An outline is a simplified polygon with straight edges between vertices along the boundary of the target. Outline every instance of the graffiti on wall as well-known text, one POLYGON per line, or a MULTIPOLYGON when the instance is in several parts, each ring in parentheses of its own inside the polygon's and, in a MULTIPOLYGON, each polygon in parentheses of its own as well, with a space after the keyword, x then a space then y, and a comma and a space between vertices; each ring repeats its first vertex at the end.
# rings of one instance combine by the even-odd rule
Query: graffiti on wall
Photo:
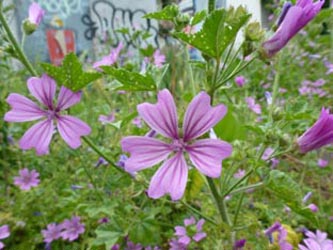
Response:
POLYGON ((132 6, 129 5, 125 7, 116 6, 115 4, 110 1, 104 0, 97 0, 92 3, 90 7, 90 11, 91 15, 87 14, 83 15, 81 19, 82 23, 87 27, 84 33, 86 39, 90 40, 98 35, 102 36, 103 34, 108 33, 112 39, 114 44, 118 44, 119 40, 125 42, 127 46, 131 46, 135 47, 135 44, 125 35, 121 34, 116 31, 122 28, 127 28, 131 30, 136 28, 141 29, 147 31, 152 34, 155 45, 157 46, 159 45, 158 38, 158 29, 153 25, 151 20, 142 18, 146 14, 150 12, 145 9, 141 8, 129 8, 132 6))

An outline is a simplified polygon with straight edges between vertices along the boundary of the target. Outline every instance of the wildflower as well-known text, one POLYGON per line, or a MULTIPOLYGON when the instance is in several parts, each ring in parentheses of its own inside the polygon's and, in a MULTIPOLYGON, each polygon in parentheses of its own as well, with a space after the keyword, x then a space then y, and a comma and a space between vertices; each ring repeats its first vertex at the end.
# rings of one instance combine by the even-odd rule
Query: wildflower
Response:
POLYGON ((185 246, 183 243, 179 242, 179 240, 175 238, 173 238, 169 243, 170 249, 168 250, 187 250, 186 244, 185 246))
POLYGON ((124 154, 123 154, 121 155, 120 155, 119 159, 116 165, 123 168, 125 167, 125 163, 127 159, 128 161, 128 157, 124 154))
POLYGON ((78 216, 73 216, 71 219, 71 220, 66 219, 61 225, 64 230, 63 232, 62 230, 61 237, 65 240, 73 241, 76 240, 79 236, 80 234, 84 233, 85 229, 85 228, 84 224, 80 223, 80 217, 78 216))
POLYGON ((137 244, 133 243, 135 242, 127 241, 127 247, 126 245, 125 250, 142 250, 142 246, 141 244, 137 244))
POLYGON ((270 241, 270 243, 277 243, 281 250, 292 250, 293 248, 293 246, 289 243, 287 241, 287 230, 282 226, 280 222, 275 222, 272 226, 265 231, 266 236, 269 237, 270 241), (277 237, 275 240, 273 237, 273 233, 277 233, 277 237), (273 242, 276 241, 278 242, 273 242))
POLYGON ((273 99, 271 93, 267 91, 265 91, 265 97, 268 105, 271 105, 273 101, 273 99))
POLYGON ((111 250, 119 250, 120 249, 120 245, 118 244, 116 244, 112 246, 111 250))
POLYGON ((303 197, 302 202, 302 203, 306 203, 311 197, 312 196, 312 192, 309 192, 303 197))
POLYGON ((327 166, 328 166, 329 161, 321 158, 319 160, 318 158, 318 163, 317 163, 319 167, 323 168, 327 166))
POLYGON ((298 138, 297 143, 301 152, 304 153, 320 148, 324 146, 333 142, 333 115, 330 114, 328 109, 322 108, 322 110, 319 118, 313 126, 306 131, 303 135, 298 138))
POLYGON ((110 219, 108 217, 104 217, 98 220, 99 225, 100 224, 105 224, 110 222, 110 219))
POLYGON ((29 22, 37 26, 39 25, 43 18, 45 14, 45 11, 41 8, 39 4, 35 2, 34 2, 30 4, 29 9, 29 16, 28 20, 31 21, 29 22))
POLYGON ((107 115, 100 115, 98 119, 103 125, 107 124, 108 123, 112 123, 115 119, 115 114, 116 113, 112 112, 110 114, 106 116, 107 115))
MULTIPOLYGON (((5 239, 6 238, 10 236, 9 226, 8 225, 4 225, 0 227, 0 240, 5 239)), ((0 249, 3 249, 5 245, 0 241, 0 249)))
POLYGON ((140 117, 137 117, 132 120, 132 124, 139 128, 142 128, 142 122, 140 117))
POLYGON ((271 162, 271 167, 272 169, 276 167, 279 163, 280 162, 279 160, 275 158, 271 158, 272 154, 274 153, 274 149, 270 147, 266 148, 263 154, 261 159, 265 161, 271 162))
POLYGON ((47 229, 46 230, 42 230, 42 234, 44 238, 44 242, 46 243, 50 243, 55 240, 59 239, 61 237, 61 233, 62 229, 63 229, 61 225, 57 225, 56 223, 52 223, 47 225, 47 229))
POLYGON ((315 213, 319 211, 319 210, 317 206, 314 204, 312 203, 307 206, 313 213, 315 213))
POLYGON ((249 110, 250 109, 255 113, 259 115, 261 114, 261 108, 260 104, 256 104, 255 101, 255 99, 251 97, 247 97, 246 100, 249 110))
POLYGON ((96 164, 95 165, 96 169, 97 168, 102 165, 106 166, 107 164, 108 166, 108 161, 106 161, 103 157, 99 157, 99 158, 96 164))
POLYGON ((116 63, 118 59, 120 53, 124 46, 123 45, 121 41, 116 48, 111 50, 110 54, 108 56, 104 56, 101 60, 96 62, 93 64, 93 68, 97 69, 97 70, 101 71, 100 66, 110 66, 116 63))
POLYGON ((193 240, 196 242, 198 242, 205 238, 208 235, 202 231, 202 227, 206 220, 202 219, 201 218, 195 226, 196 221, 194 217, 192 216, 193 217, 184 220, 184 223, 185 227, 181 226, 176 226, 175 229, 175 235, 179 237, 178 242, 186 246, 190 245, 191 240, 193 240))
POLYGON ((326 62, 325 65, 327 69, 326 74, 327 75, 332 74, 333 72, 333 64, 329 62, 326 62))
POLYGON ((159 49, 157 49, 153 54, 153 62, 156 67, 161 68, 165 62, 166 58, 164 54, 163 55, 159 49))
POLYGON ((297 0, 296 5, 292 5, 288 2, 285 3, 284 7, 278 22, 278 28, 274 35, 267 41, 265 41, 262 45, 265 56, 272 57, 286 45, 292 37, 294 37, 303 27, 315 17, 320 10, 325 1, 321 0, 314 2, 311 0, 297 0))
POLYGON ((237 240, 234 245, 234 250, 243 250, 244 247, 246 243, 246 239, 240 239, 242 240, 237 240))
POLYGON ((327 239, 327 233, 323 232, 319 231, 321 230, 316 230, 316 233, 314 233, 310 231, 305 232, 305 234, 308 238, 304 240, 304 245, 299 245, 299 250, 332 250, 333 248, 333 241, 329 239, 327 239))
POLYGON ((243 76, 238 76, 235 78, 235 82, 239 87, 243 87, 245 85, 246 81, 245 77, 243 76))
POLYGON ((21 190, 29 190, 33 187, 37 187, 40 182, 39 178, 39 174, 36 170, 32 170, 30 171, 26 168, 19 170, 19 176, 15 177, 14 178, 14 183, 15 185, 20 187, 21 190))
POLYGON ((178 131, 178 121, 175 103, 171 94, 167 89, 159 92, 158 97, 158 101, 155 105, 147 103, 140 104, 137 108, 140 115, 152 129, 164 136, 172 140, 169 144, 154 138, 139 136, 131 136, 123 138, 121 142, 124 151, 131 153, 131 157, 125 162, 125 167, 126 171, 133 172, 141 170, 152 166, 164 160, 163 164, 152 178, 148 191, 148 195, 152 198, 156 199, 168 193, 171 195, 172 200, 179 200, 183 195, 185 190, 188 174, 188 167, 183 153, 187 152, 192 163, 200 172, 209 177, 216 178, 220 176, 221 172, 221 161, 231 155, 232 149, 231 145, 223 141, 216 139, 200 139, 194 140, 207 132, 225 116, 227 110, 225 106, 221 105, 214 107, 210 107, 210 97, 204 92, 199 93, 188 106, 184 118, 182 135, 178 131), (172 157, 166 160, 171 153, 172 157))
POLYGON ((64 141, 72 148, 78 148, 81 144, 80 137, 89 134, 91 131, 90 127, 79 119, 73 116, 60 114, 62 112, 80 101, 81 95, 79 92, 75 93, 65 87, 61 87, 58 97, 58 104, 54 106, 53 101, 56 91, 56 84, 54 80, 45 74, 40 78, 34 77, 28 78, 27 85, 30 92, 43 106, 43 108, 38 107, 38 105, 29 99, 19 94, 14 93, 10 94, 6 100, 13 109, 5 114, 4 120, 8 122, 23 122, 36 120, 44 118, 27 130, 19 142, 20 147, 25 150, 35 148, 38 155, 48 154, 49 147, 55 128, 54 122, 57 123, 57 129, 64 141))

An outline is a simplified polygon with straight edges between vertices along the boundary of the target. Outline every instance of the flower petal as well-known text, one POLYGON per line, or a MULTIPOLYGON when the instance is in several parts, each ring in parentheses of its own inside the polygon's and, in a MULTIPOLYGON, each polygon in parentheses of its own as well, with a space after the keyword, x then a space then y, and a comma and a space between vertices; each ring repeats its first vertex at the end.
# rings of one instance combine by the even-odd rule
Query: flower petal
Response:
POLYGON ((80 101, 81 97, 81 91, 75 92, 72 91, 62 86, 59 93, 58 100, 57 109, 60 110, 64 110, 74 105, 80 101))
POLYGON ((37 123, 27 130, 19 142, 20 147, 25 150, 33 148, 37 149, 36 150, 37 155, 40 155, 47 154, 49 150, 49 146, 54 130, 54 125, 52 120, 44 120, 37 123))
POLYGON ((203 232, 198 232, 200 233, 196 233, 193 237, 193 240, 197 242, 201 241, 203 239, 207 236, 207 234, 203 232))
POLYGON ((151 128, 161 134, 169 138, 178 139, 178 122, 176 108, 173 97, 170 92, 166 88, 158 93, 158 100, 157 104, 144 103, 137 106, 137 109, 140 115, 151 128))
POLYGON ((182 153, 183 152, 179 152, 164 163, 157 171, 152 178, 150 184, 148 191, 148 196, 154 199, 160 198, 162 196, 168 193, 170 194, 172 200, 177 200, 181 199, 184 193, 186 186, 188 175, 188 168, 184 157, 182 153))
POLYGON ((185 236, 186 234, 186 228, 182 226, 176 226, 175 229, 175 235, 178 236, 185 236))
POLYGON ((80 147, 81 143, 80 137, 83 136, 87 135, 91 133, 91 129, 86 123, 75 117, 67 115, 61 115, 57 120, 57 127, 59 132, 61 136, 64 140, 70 147, 74 149, 80 147))
POLYGON ((2 239, 6 238, 10 236, 9 226, 8 225, 4 225, 0 227, 0 239, 2 239))
POLYGON ((187 151, 189 154, 190 159, 194 165, 200 172, 209 177, 216 178, 220 176, 222 167, 222 160, 230 156, 232 152, 232 146, 229 144, 223 141, 215 139, 203 139, 195 142, 191 145, 187 146, 187 151))
POLYGON ((204 92, 201 92, 192 100, 187 109, 185 115, 183 125, 184 137, 184 141, 188 141, 192 139, 196 138, 202 135, 219 122, 223 118, 227 111, 227 108, 223 105, 219 105, 213 108, 210 104, 210 98, 208 94, 204 92))
POLYGON ((42 110, 37 106, 38 105, 29 99, 19 94, 13 93, 14 94, 10 94, 6 100, 8 104, 12 107, 12 110, 6 113, 4 119, 5 121, 10 122, 23 122, 36 120, 41 118, 45 115, 45 111, 42 110))
POLYGON ((148 137, 134 136, 130 136, 122 139, 121 143, 123 151, 128 152, 132 155, 130 158, 126 160, 125 165, 125 170, 129 172, 135 172, 152 166, 166 159, 171 152, 170 145, 159 140, 154 138, 148 137))
POLYGON ((53 100, 55 96, 56 88, 56 84, 54 80, 45 74, 40 78, 34 77, 29 78, 27 82, 27 85, 30 92, 33 96, 51 110, 53 107, 53 100))

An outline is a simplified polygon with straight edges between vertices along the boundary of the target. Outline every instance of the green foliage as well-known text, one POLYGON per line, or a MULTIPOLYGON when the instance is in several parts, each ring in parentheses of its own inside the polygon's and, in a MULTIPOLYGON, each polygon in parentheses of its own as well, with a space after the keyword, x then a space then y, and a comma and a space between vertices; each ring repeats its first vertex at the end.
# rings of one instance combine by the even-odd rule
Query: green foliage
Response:
POLYGON ((117 88, 118 90, 135 91, 152 91, 156 90, 156 85, 151 75, 148 74, 144 75, 141 74, 136 72, 132 72, 122 69, 117 69, 112 67, 106 66, 101 66, 101 67, 105 73, 111 76, 122 84, 123 85, 117 88))
POLYGON ((207 15, 207 11, 205 10, 201 10, 203 11, 200 11, 196 13, 195 14, 191 19, 190 22, 190 26, 193 26, 201 22, 205 19, 207 15))
POLYGON ((64 59, 62 65, 58 67, 51 64, 43 63, 41 65, 44 71, 50 76, 55 79, 59 86, 64 86, 74 91, 78 91, 82 89, 92 82, 98 79, 103 75, 97 72, 87 72, 83 71, 82 67, 83 67, 74 53, 69 53, 64 59))
POLYGON ((249 19, 251 15, 246 13, 245 9, 240 6, 236 10, 232 8, 228 10, 222 9, 216 10, 209 14, 206 18, 203 25, 202 29, 198 32, 194 34, 176 33, 175 36, 181 40, 195 47, 200 50, 204 54, 214 58, 220 58, 222 54, 226 49, 233 41, 236 37, 239 30, 246 24, 249 19))
POLYGON ((205 183, 203 178, 199 172, 195 169, 189 171, 189 175, 188 179, 189 179, 187 184, 186 193, 185 192, 186 199, 190 201, 196 197, 196 196, 200 191, 204 185, 205 183))
POLYGON ((168 5, 160 11, 155 12, 151 13, 145 15, 144 18, 160 20, 165 20, 172 21, 180 14, 179 7, 176 5, 168 5))

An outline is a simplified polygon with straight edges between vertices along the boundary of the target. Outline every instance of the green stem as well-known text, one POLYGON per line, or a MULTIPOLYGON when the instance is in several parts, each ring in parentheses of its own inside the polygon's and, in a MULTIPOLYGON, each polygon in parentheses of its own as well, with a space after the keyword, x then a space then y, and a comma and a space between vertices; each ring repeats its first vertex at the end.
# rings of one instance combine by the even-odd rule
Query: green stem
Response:
POLYGON ((227 223, 230 227, 231 225, 231 223, 224 200, 218 192, 214 183, 213 179, 209 177, 206 177, 207 181, 211 191, 216 204, 220 215, 223 222, 227 223))
POLYGON ((253 170, 252 168, 251 170, 247 172, 244 176, 231 186, 223 195, 223 197, 227 196, 228 195, 237 187, 252 174, 253 170))
POLYGON ((33 76, 38 76, 37 72, 35 70, 27 58, 22 49, 15 38, 4 16, 2 12, 0 10, 0 22, 5 30, 10 41, 14 48, 16 52, 16 53, 20 60, 31 74, 33 76))
POLYGON ((209 0, 208 5, 208 13, 210 13, 215 10, 216 2, 216 0, 209 0))
POLYGON ((263 182, 259 182, 255 184, 254 184, 241 187, 230 192, 229 194, 232 195, 244 192, 248 190, 253 189, 264 186, 264 183, 263 182))
POLYGON ((272 101, 269 108, 269 116, 272 123, 273 121, 273 112, 276 101, 277 95, 278 95, 279 87, 280 75, 279 71, 281 63, 279 56, 277 56, 276 61, 276 69, 275 67, 276 72, 273 84, 272 101))
POLYGON ((186 201, 181 201, 181 203, 193 212, 197 214, 203 218, 207 221, 215 225, 216 226, 218 225, 215 221, 203 214, 199 211, 190 205, 185 202, 186 201))
POLYGON ((196 89, 195 87, 193 73, 192 68, 190 62, 190 58, 188 48, 186 44, 185 45, 185 50, 186 58, 188 66, 188 68, 190 79, 190 84, 192 92, 192 95, 195 96, 196 94, 196 89))
POLYGON ((94 190, 97 192, 95 192, 100 200, 103 201, 103 198, 99 192, 98 192, 96 183, 95 182, 91 174, 87 168, 87 166, 86 166, 87 164, 83 164, 83 167, 85 172, 94 188, 94 190))
POLYGON ((22 34, 21 46, 22 50, 24 50, 24 46, 26 38, 26 34, 23 32, 22 31, 23 36, 22 34))
POLYGON ((103 158, 112 166, 120 172, 123 173, 125 173, 125 171, 120 168, 105 154, 87 137, 83 137, 85 136, 81 137, 83 141, 85 141, 97 154, 103 158))

